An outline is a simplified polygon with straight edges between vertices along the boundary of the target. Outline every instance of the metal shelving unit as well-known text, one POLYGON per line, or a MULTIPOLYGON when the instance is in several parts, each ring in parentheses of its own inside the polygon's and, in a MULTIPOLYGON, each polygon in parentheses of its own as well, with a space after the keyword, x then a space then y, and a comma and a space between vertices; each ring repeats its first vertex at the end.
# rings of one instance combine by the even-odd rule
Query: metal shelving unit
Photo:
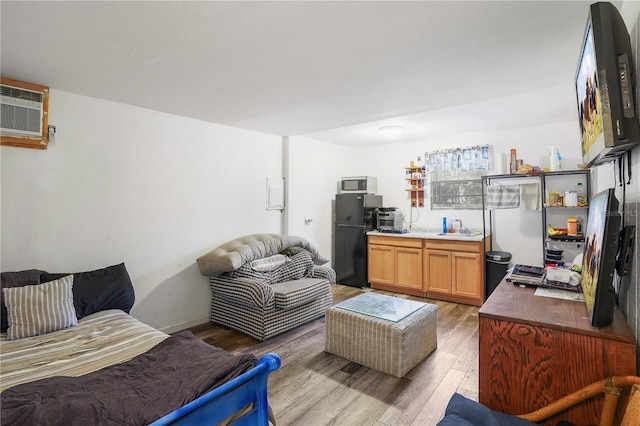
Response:
MULTIPOLYGON (((548 192, 552 191, 564 194, 567 190, 575 190, 578 182, 582 182, 588 201, 591 196, 590 170, 571 170, 569 171, 543 172, 537 175, 490 175, 482 177, 483 187, 495 183, 511 185, 540 182, 541 186, 542 206, 542 212, 541 216, 543 233, 543 259, 546 259, 546 250, 557 248, 570 253, 561 260, 571 262, 575 256, 583 251, 584 236, 571 236, 567 235, 550 238, 547 233, 547 225, 551 223, 553 227, 562 228, 566 227, 567 216, 573 216, 580 217, 583 221, 583 233, 586 228, 588 215, 588 205, 575 207, 557 206, 549 206, 548 199, 548 192)), ((482 191, 483 221, 483 230, 486 235, 487 227, 487 215, 488 213, 489 230, 490 234, 488 250, 492 250, 493 236, 493 228, 492 211, 486 208, 486 191, 482 191)))
POLYGON ((547 250, 563 250, 563 255, 561 261, 570 262, 583 251, 584 233, 586 229, 589 209, 588 203, 591 195, 590 170, 572 170, 566 171, 546 172, 542 174, 542 186, 543 208, 542 220, 543 230, 543 259, 547 260, 547 250), (551 205, 549 198, 549 192, 556 192, 560 194, 577 189, 579 183, 581 183, 586 196, 586 204, 575 206, 551 205), (566 235, 552 236, 548 234, 547 225, 557 228, 567 228, 567 217, 576 217, 582 219, 583 227, 581 235, 566 235))
MULTIPOLYGON (((540 181, 540 175, 528 175, 507 174, 503 175, 488 175, 482 177, 482 182, 483 188, 490 185, 493 181, 508 185, 513 185, 527 183, 534 183, 540 181)), ((492 211, 486 208, 487 203, 486 198, 486 192, 488 191, 483 190, 482 193, 483 227, 484 234, 486 235, 487 212, 488 210, 489 228, 490 235, 489 242, 489 251, 492 251, 493 239, 493 228, 492 211)))

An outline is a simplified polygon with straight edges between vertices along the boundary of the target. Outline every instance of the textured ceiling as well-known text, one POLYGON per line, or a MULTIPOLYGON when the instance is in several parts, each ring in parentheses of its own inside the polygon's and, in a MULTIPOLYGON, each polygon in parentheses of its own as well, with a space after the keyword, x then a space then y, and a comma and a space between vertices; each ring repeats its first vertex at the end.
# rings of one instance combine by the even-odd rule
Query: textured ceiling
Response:
POLYGON ((243 2, 177 1, 108 2, 2 1, 0 5, 1 23, 1 74, 6 77, 42 84, 58 90, 125 103, 227 125, 282 136, 303 135, 353 146, 387 142, 376 131, 381 125, 400 123, 407 127, 405 141, 438 134, 574 120, 573 78, 590 1, 557 1, 336 1, 243 2))

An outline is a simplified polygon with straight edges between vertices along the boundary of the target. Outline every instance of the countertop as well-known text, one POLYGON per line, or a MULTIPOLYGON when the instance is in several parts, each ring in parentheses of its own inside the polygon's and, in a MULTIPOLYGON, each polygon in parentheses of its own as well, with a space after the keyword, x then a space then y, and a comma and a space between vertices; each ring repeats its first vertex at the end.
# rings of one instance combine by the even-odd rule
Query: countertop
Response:
POLYGON ((381 236, 403 238, 435 239, 469 241, 482 241, 486 235, 483 235, 481 231, 477 232, 472 232, 468 234, 461 234, 455 233, 446 235, 441 232, 424 230, 408 230, 408 232, 403 234, 372 231, 367 232, 367 235, 381 236))

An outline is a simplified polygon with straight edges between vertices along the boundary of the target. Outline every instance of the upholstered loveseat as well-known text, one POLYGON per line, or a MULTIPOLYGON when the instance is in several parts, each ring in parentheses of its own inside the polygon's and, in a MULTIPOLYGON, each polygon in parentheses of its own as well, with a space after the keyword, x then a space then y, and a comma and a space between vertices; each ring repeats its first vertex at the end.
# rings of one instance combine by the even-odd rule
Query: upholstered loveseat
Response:
POLYGON ((328 262, 306 239, 276 234, 254 234, 229 241, 198 258, 197 263, 202 275, 209 277, 212 294, 210 321, 231 328, 263 341, 323 316, 326 309, 332 305, 331 284, 335 283, 335 271, 328 266, 320 266, 328 262))

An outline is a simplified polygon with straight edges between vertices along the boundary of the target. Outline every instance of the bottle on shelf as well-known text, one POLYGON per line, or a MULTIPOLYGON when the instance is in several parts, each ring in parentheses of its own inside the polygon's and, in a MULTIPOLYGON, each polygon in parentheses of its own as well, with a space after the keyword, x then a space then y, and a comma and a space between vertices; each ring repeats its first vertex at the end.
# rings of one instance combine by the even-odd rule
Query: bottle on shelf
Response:
POLYGON ((516 149, 511 149, 510 152, 510 174, 515 174, 517 170, 517 153, 516 149))
POLYGON ((577 195, 577 205, 581 207, 588 205, 588 202, 586 193, 583 187, 583 183, 578 181, 577 186, 577 191, 576 189, 577 195))

